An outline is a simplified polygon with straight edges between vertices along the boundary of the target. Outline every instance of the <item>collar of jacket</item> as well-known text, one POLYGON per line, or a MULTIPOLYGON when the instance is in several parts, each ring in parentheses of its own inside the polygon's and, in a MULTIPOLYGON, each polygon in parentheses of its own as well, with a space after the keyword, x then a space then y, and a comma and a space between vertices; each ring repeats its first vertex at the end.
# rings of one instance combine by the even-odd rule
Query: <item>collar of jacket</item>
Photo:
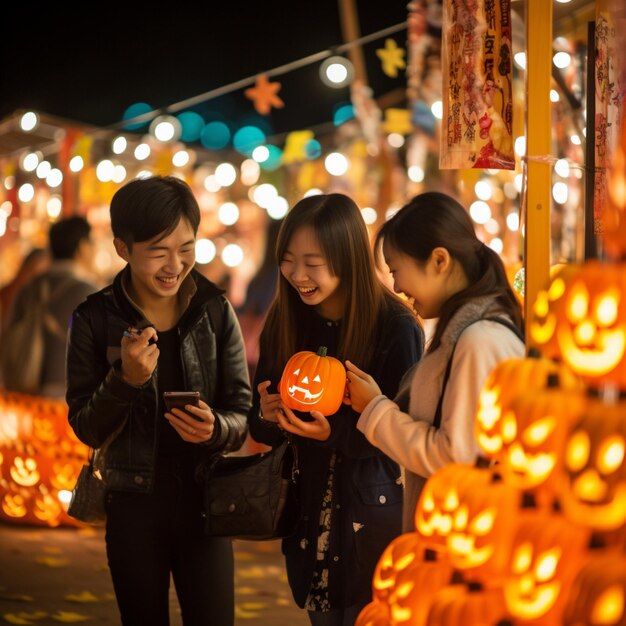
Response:
MULTIPOLYGON (((211 299, 225 293, 225 291, 209 280, 196 270, 194 268, 182 283, 179 294, 184 304, 184 309, 179 322, 179 326, 189 326, 203 313, 206 303, 211 299)), ((127 264, 115 277, 113 283, 113 292, 119 307, 124 313, 125 318, 129 319, 136 328, 142 329, 153 324, 146 317, 143 311, 132 299, 128 293, 126 287, 130 278, 130 268, 127 264)))

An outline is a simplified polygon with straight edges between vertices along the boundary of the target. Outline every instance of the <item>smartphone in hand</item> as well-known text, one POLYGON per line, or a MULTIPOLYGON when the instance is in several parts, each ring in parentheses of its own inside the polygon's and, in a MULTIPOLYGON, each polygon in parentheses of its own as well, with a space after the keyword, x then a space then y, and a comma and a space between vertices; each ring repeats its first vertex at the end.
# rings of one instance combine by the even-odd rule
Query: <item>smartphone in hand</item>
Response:
MULTIPOLYGON (((174 408, 178 408, 185 411, 185 405, 199 406, 200 395, 198 391, 167 391, 163 393, 163 398, 167 411, 170 412, 174 408)), ((191 415, 196 419, 196 416, 191 415)))

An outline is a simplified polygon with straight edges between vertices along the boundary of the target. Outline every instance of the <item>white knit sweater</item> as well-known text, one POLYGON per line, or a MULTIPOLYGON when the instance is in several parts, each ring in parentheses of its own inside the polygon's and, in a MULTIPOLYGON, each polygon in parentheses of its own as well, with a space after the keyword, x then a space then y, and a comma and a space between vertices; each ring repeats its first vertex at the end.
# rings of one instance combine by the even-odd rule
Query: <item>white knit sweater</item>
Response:
POLYGON ((449 463, 473 463, 477 456, 478 448, 474 434, 474 421, 479 395, 489 373, 497 363, 505 359, 524 356, 524 345, 512 331, 499 323, 479 319, 492 316, 493 302, 492 298, 481 298, 465 305, 453 316, 443 334, 440 346, 417 364, 411 383, 408 414, 401 411, 393 401, 382 395, 373 399, 362 413, 357 425, 371 443, 379 448, 405 469, 403 531, 408 532, 414 530, 414 513, 421 489, 426 479, 437 470, 449 463), (446 366, 453 347, 458 340, 449 380, 444 394, 441 425, 438 430, 432 424, 440 395, 446 366))

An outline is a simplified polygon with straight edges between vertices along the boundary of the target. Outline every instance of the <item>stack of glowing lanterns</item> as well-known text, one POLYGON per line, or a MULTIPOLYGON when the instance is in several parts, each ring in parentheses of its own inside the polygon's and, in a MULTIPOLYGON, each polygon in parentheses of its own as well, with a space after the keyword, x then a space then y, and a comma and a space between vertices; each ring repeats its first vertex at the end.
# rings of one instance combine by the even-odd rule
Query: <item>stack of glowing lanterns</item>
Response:
POLYGON ((582 626, 626 626, 626 310, 626 119, 609 182, 609 204, 605 210, 603 242, 608 260, 565 266, 556 273, 534 304, 528 340, 531 357, 501 362, 491 373, 481 394, 474 427, 482 458, 476 465, 451 464, 429 477, 415 511, 415 531, 396 538, 381 556, 373 580, 373 601, 360 613, 356 626, 551 625, 582 626))
POLYGON ((88 448, 77 439, 69 426, 67 418, 68 409, 65 401, 14 393, 0 392, 0 520, 5 522, 55 527, 61 525, 79 525, 65 513, 80 470, 87 458, 88 448))

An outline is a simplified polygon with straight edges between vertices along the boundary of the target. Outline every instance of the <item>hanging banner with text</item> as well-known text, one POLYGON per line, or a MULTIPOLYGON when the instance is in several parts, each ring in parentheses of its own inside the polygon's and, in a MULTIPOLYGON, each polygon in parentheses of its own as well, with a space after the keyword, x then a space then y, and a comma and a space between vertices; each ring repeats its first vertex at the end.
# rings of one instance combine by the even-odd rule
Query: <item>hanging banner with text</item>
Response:
POLYGON ((440 169, 486 168, 491 169, 514 169, 514 159, 512 129, 512 61, 510 0, 444 0, 442 57, 443 73, 443 111, 440 160, 440 169))

